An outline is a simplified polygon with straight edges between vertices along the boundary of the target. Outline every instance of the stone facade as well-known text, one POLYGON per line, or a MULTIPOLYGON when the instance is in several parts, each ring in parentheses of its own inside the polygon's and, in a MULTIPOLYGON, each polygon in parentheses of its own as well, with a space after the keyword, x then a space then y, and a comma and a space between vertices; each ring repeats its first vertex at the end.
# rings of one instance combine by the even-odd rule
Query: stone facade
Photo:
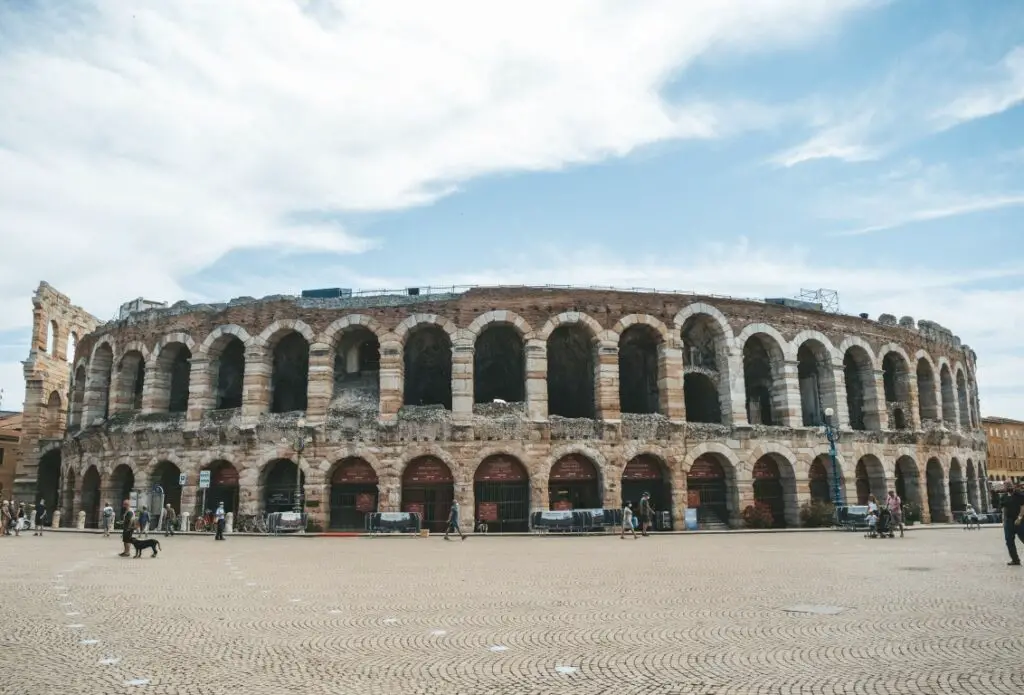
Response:
POLYGON ((975 488, 984 493, 986 447, 978 416, 975 354, 947 331, 931 322, 871 320, 751 301, 655 293, 537 288, 483 288, 437 295, 301 299, 293 297, 241 298, 224 304, 188 305, 139 312, 82 334, 74 366, 67 435, 56 445, 32 432, 25 480, 48 447, 59 452, 61 505, 66 515, 84 508, 91 516, 99 498, 186 478, 177 503, 188 512, 196 508, 200 470, 229 471, 239 513, 259 513, 301 472, 305 508, 318 526, 337 525, 332 513, 354 503, 332 494, 333 480, 357 492, 342 470, 354 460, 368 463, 375 509, 387 511, 437 504, 430 495, 452 496, 476 515, 495 513, 476 504, 485 490, 481 462, 500 456, 532 510, 581 505, 615 507, 644 486, 656 487, 677 528, 691 503, 734 525, 754 499, 771 502, 776 523, 798 524, 800 506, 831 487, 832 470, 823 425, 826 418, 840 433, 837 460, 846 501, 896 486, 926 520, 949 520, 955 501, 953 471, 973 472, 975 488), (439 478, 417 482, 408 464, 429 460, 439 478))
POLYGON ((1002 417, 991 417, 982 419, 982 424, 987 436, 990 467, 988 475, 989 480, 1002 482, 1007 481, 1018 482, 1024 480, 1024 422, 1002 417))
POLYGON ((20 457, 22 416, 21 412, 0 411, 0 500, 10 500, 14 492, 14 479, 20 457))

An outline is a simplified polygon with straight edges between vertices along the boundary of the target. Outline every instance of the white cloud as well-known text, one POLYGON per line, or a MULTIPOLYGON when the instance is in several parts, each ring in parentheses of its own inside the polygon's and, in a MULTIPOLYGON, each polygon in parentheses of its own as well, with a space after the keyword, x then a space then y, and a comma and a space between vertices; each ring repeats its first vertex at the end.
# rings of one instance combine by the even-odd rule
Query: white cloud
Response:
POLYGON ((283 0, 153 3, 69 0, 60 3, 0 4, 0 232, 4 239, 4 271, 0 276, 0 329, 25 324, 27 298, 39 279, 47 279, 88 307, 115 307, 121 300, 141 294, 165 297, 190 296, 178 279, 207 266, 230 251, 256 247, 285 247, 357 253, 373 243, 332 224, 290 223, 299 214, 394 209, 426 203, 456 190, 460 182, 489 172, 554 169, 627 153, 642 145, 668 139, 718 137, 771 120, 772 114, 707 101, 698 95, 668 104, 660 97, 661 86, 701 55, 717 52, 742 54, 792 45, 822 36, 849 12, 876 3, 871 0, 655 0, 639 3, 580 0, 491 3, 440 0, 376 2, 283 0))

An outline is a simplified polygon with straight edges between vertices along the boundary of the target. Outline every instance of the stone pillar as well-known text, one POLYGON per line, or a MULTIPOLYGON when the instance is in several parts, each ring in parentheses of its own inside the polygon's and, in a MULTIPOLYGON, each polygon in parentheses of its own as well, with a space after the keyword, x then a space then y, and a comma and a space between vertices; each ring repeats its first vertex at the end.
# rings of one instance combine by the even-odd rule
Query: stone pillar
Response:
POLYGON ((77 516, 76 525, 77 530, 84 530, 86 523, 86 511, 79 511, 77 516))
POLYGON ((51 521, 51 528, 56 529, 60 527, 60 522, 62 517, 62 513, 60 509, 56 509, 53 513, 51 521))
POLYGON ((182 471, 186 473, 186 483, 182 486, 180 504, 179 515, 187 511, 191 511, 195 509, 198 501, 201 497, 201 492, 198 488, 198 473, 193 471, 182 471))
POLYGON ((530 498, 531 512, 544 511, 548 511, 550 506, 549 491, 549 480, 547 476, 536 475, 532 475, 530 479, 530 498))
POLYGON ((454 485, 454 495, 460 506, 459 526, 463 533, 471 532, 475 525, 475 510, 474 487, 472 481, 468 482, 456 482, 454 485))
POLYGON ((781 386, 778 385, 778 377, 774 388, 773 399, 776 411, 780 416, 782 425, 790 427, 803 427, 803 422, 797 362, 787 360, 784 364, 781 371, 781 386))
POLYGON ((595 419, 614 422, 621 419, 619 392, 619 378, 618 345, 615 341, 599 341, 596 350, 597 356, 595 374, 595 419))
POLYGON ((252 416, 258 416, 268 412, 270 404, 270 386, 272 370, 272 366, 266 358, 265 346, 255 341, 245 349, 245 366, 243 378, 242 415, 247 417, 252 416))
POLYGON ((146 364, 146 375, 143 386, 142 409, 143 414, 168 412, 170 399, 171 374, 169 369, 162 369, 159 358, 155 356, 146 364))
POLYGON ((878 369, 873 372, 873 381, 875 401, 878 405, 879 411, 879 429, 884 430, 892 430, 891 423, 889 422, 888 405, 885 397, 884 384, 884 374, 882 370, 878 369))
POLYGON ((233 527, 234 519, 234 512, 227 512, 225 516, 225 534, 232 534, 234 531, 233 527))
POLYGON ((602 490, 602 504, 603 508, 612 509, 617 509, 622 507, 622 500, 621 483, 623 470, 615 466, 610 466, 601 472, 602 490))
POLYGON ((398 478, 387 477, 381 478, 378 484, 378 511, 383 512, 396 512, 401 511, 401 483, 398 478))
POLYGON ((912 378, 908 375, 906 378, 907 390, 909 402, 907 406, 910 412, 905 414, 911 429, 915 431, 921 430, 922 425, 920 413, 918 387, 916 378, 912 378))
POLYGON ((404 397, 404 368, 402 343, 392 334, 388 334, 380 340, 380 416, 383 421, 394 422, 403 403, 404 397))
POLYGON ((844 369, 840 366, 832 368, 833 380, 830 394, 827 386, 822 395, 822 408, 834 407, 835 413, 831 424, 838 429, 843 428, 848 429, 852 427, 846 395, 847 389, 844 369))
MULTIPOLYGON (((530 422, 542 422, 548 420, 547 367, 547 358, 546 343, 538 338, 527 341, 525 348, 526 396, 527 417, 530 422)), ((545 486, 544 491, 545 500, 547 495, 545 486)), ((543 509, 547 509, 546 502, 543 509)))
POLYGON ((670 478, 672 502, 672 508, 671 512, 672 516, 673 530, 678 531, 685 530, 685 513, 688 506, 688 491, 685 473, 677 467, 672 470, 670 478))
POLYGON ((723 422, 738 426, 749 425, 747 405, 745 379, 741 349, 733 347, 724 353, 726 371, 720 371, 720 387, 719 391, 723 410, 723 422))
MULTIPOLYGON (((905 481, 908 485, 914 485, 917 490, 917 494, 920 500, 921 512, 921 519, 923 524, 931 524, 929 493, 927 484, 922 484, 921 476, 914 478, 910 478, 905 481)), ((885 502, 881 499, 880 504, 885 502)))
POLYGON ((730 526, 734 528, 744 528, 742 513, 746 507, 753 505, 755 501, 753 487, 753 481, 749 479, 735 481, 738 505, 736 509, 730 509, 730 526))
POLYGON ((215 377, 212 373, 210 360, 194 356, 190 361, 189 396, 187 414, 187 421, 196 423, 201 421, 204 414, 216 408, 216 390, 217 384, 213 382, 215 377))
POLYGON ((459 424, 469 424, 472 420, 474 396, 474 344, 471 337, 459 337, 452 344, 452 371, 451 378, 453 422, 459 424))
POLYGON ((333 394, 334 386, 334 354, 330 346, 322 343, 315 343, 310 346, 309 358, 306 419, 319 420, 325 417, 333 394))
POLYGON ((658 346, 658 371, 659 405, 661 413, 674 422, 684 421, 686 417, 683 387, 683 363, 682 350, 677 346, 663 343, 658 346))
POLYGON ((90 368, 87 378, 84 411, 82 427, 88 427, 105 418, 107 410, 111 373, 96 369, 90 368))

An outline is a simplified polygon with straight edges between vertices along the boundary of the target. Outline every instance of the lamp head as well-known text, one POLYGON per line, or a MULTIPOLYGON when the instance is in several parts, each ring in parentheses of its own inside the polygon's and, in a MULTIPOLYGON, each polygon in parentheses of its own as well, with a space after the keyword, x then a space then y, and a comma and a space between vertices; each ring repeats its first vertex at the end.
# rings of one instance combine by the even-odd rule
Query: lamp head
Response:
POLYGON ((827 419, 831 420, 834 414, 834 410, 830 407, 828 407, 824 410, 824 414, 827 419))
POLYGON ((301 429, 305 427, 306 423, 306 421, 304 417, 300 417, 297 421, 297 427, 301 429))

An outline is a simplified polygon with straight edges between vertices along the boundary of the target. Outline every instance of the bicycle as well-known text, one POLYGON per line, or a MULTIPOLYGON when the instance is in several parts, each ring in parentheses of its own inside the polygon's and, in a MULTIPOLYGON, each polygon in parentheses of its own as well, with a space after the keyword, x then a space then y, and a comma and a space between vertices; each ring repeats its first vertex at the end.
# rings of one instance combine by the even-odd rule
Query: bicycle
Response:
POLYGON ((194 530, 198 533, 212 532, 216 529, 216 523, 212 514, 208 513, 197 518, 194 525, 194 530))
POLYGON ((236 529, 239 533, 250 533, 265 534, 269 532, 269 528, 266 516, 265 515, 250 515, 240 516, 236 529))

